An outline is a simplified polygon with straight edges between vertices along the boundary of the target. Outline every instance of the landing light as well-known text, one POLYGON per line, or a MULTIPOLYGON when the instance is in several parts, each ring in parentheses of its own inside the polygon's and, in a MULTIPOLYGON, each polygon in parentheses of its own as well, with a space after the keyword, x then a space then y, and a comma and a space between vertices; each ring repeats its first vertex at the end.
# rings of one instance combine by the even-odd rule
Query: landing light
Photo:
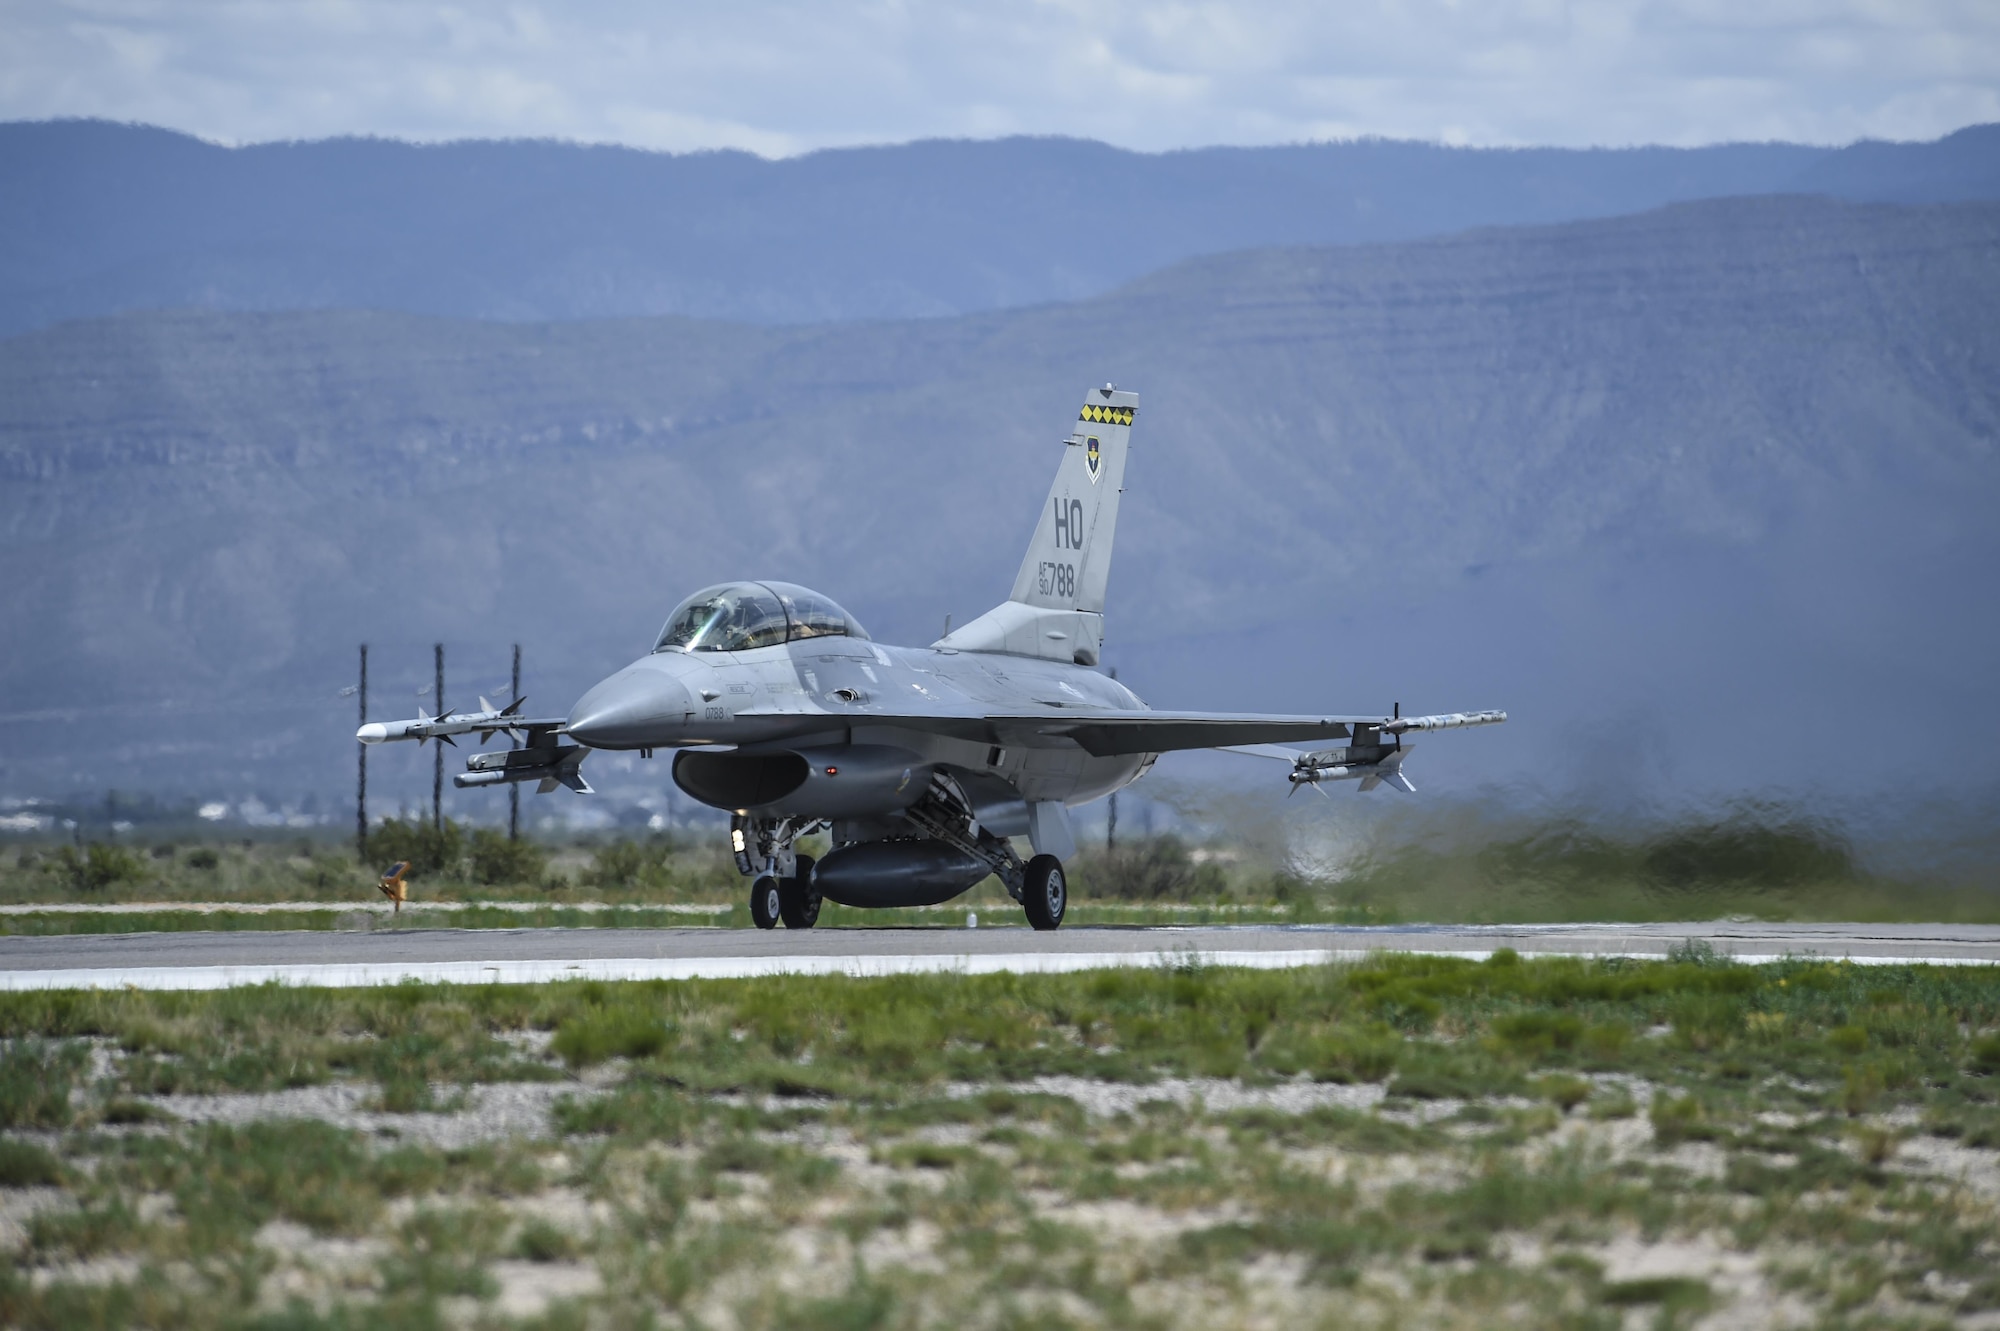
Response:
POLYGON ((737 853, 742 853, 746 848, 746 839, 742 829, 738 828, 731 831, 732 850, 737 853))

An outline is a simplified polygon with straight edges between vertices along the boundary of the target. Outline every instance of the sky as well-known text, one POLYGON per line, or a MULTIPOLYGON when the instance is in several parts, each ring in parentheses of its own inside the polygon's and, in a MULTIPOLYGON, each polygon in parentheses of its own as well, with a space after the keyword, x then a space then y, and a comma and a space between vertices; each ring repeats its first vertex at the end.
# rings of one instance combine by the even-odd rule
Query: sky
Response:
POLYGON ((678 151, 730 147, 781 157, 824 147, 938 138, 1063 133, 1141 150, 1382 136, 1475 145, 1684 145, 1752 139, 1844 144, 1858 138, 1930 139, 1972 123, 2000 121, 2000 0, 1228 0, 1224 3, 1116 0, 876 0, 869 2, 570 0, 557 4, 422 0, 0 0, 0 120, 91 116, 164 125, 227 144, 362 133, 425 141, 473 137, 549 137, 678 151))

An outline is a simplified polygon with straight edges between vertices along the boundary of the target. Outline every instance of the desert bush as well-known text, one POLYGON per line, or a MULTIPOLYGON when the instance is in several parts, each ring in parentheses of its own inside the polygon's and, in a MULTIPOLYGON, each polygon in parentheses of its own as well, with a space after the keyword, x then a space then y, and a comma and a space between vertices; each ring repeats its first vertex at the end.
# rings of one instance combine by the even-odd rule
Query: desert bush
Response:
POLYGON ((1079 875, 1089 897, 1144 901, 1170 901, 1209 900, 1225 895, 1228 882, 1220 866, 1212 862, 1197 862, 1188 847, 1177 837, 1161 836, 1080 857, 1079 875))
POLYGON ((140 880, 147 874, 143 862, 135 855, 121 846, 99 842, 80 848, 62 845, 44 866, 62 878, 73 891, 99 891, 119 883, 140 880))
POLYGON ((81 1045, 30 1040, 15 1043, 0 1051, 0 1128, 59 1128, 68 1126, 73 1116, 69 1094, 83 1062, 83 1049, 81 1045))
POLYGON ((1653 891, 1671 894, 1776 889, 1853 880, 1857 876, 1851 849, 1838 831, 1821 822, 1801 816, 1764 822, 1753 811, 1732 819, 1677 828, 1653 840, 1645 849, 1639 871, 1641 878, 1653 891))
POLYGON ((471 835, 468 854, 471 876, 476 882, 487 885, 510 884, 538 884, 544 879, 547 859, 534 843, 526 839, 510 840, 505 834, 493 829, 477 829, 471 835))
POLYGON ((464 848, 464 834, 457 823, 447 819, 439 829, 419 819, 408 823, 391 817, 369 834, 367 842, 369 855, 381 867, 396 861, 406 861, 409 865, 408 877, 448 876, 458 871, 464 848))
POLYGON ((670 888, 674 883, 674 846, 663 839, 641 842, 621 838, 598 849, 594 854, 592 866, 582 875, 585 885, 599 889, 670 888))
POLYGON ((36 1144, 0 1137, 0 1187, 11 1188, 61 1185, 62 1179, 61 1165, 54 1156, 36 1144))

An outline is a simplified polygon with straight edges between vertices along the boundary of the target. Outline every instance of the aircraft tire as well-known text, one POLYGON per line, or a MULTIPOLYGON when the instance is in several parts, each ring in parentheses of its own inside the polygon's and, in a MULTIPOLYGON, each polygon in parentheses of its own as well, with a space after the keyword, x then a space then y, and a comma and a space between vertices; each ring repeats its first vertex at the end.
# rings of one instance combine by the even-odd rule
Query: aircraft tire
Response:
POLYGON ((752 886, 750 905, 752 919, 758 928, 767 930, 775 928, 780 919, 782 894, 781 880, 769 874, 757 876, 752 886))
POLYGON ((797 855, 795 875, 779 879, 780 916, 788 929, 809 929, 817 922, 822 898, 812 885, 812 874, 815 862, 810 856, 797 855))
POLYGON ((1067 905, 1067 885, 1061 862, 1054 855, 1040 854, 1029 860, 1025 868, 1022 898, 1028 921, 1036 931, 1057 930, 1065 917, 1067 905))

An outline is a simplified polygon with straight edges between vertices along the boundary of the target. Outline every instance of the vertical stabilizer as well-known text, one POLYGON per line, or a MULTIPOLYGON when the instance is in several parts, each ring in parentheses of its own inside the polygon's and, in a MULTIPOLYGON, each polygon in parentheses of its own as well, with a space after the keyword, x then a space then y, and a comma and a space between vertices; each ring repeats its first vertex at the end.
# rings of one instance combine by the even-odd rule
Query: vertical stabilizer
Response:
POLYGON ((1137 411, 1138 395, 1109 385, 1089 391, 1069 438, 1009 600, 939 641, 937 646, 953 650, 1001 652, 1096 665, 1102 639, 1102 618, 1131 427, 1137 411))
POLYGON ((1138 402, 1138 395, 1108 386, 1090 391, 1080 412, 1009 600, 1038 608, 1103 613, 1128 444, 1138 402))

